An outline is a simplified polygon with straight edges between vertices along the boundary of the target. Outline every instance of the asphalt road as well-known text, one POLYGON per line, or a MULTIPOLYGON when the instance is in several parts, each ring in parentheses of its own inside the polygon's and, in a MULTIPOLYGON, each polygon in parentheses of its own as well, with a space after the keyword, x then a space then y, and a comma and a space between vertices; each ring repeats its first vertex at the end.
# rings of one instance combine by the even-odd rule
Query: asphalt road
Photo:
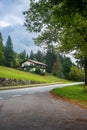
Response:
POLYGON ((87 110, 80 107, 74 104, 68 103, 70 102, 65 102, 57 98, 57 99, 52 96, 49 92, 37 92, 37 93, 26 95, 20 96, 22 97, 9 98, 4 100, 0 100, 0 130, 87 130, 87 110))
POLYGON ((23 95, 36 93, 39 92, 47 92, 53 89, 54 88, 58 88, 68 86, 80 84, 83 84, 83 82, 78 82, 76 83, 63 84, 59 84, 44 86, 37 87, 27 88, 20 89, 6 90, 3 91, 2 89, 0 92, 0 100, 11 98, 15 97, 19 97, 23 95))

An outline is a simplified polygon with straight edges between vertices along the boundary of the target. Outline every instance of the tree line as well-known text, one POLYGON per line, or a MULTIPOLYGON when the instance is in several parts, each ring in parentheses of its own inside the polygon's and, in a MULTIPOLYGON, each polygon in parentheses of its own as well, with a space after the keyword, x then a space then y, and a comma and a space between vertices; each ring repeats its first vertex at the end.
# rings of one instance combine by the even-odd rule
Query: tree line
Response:
POLYGON ((22 65, 20 64, 29 59, 30 59, 45 63, 47 65, 46 70, 46 72, 54 75, 55 76, 66 79, 75 80, 79 80, 77 81, 84 80, 84 75, 83 70, 78 67, 72 63, 71 59, 68 57, 57 52, 55 52, 55 49, 53 45, 49 45, 47 49, 45 50, 47 51, 44 51, 38 50, 35 54, 32 49, 29 56, 28 54, 27 54, 25 50, 20 53, 15 52, 13 49, 13 45, 12 41, 11 36, 8 36, 5 46, 3 44, 3 39, 1 33, 0 34, 0 65, 9 67, 18 68, 22 65))

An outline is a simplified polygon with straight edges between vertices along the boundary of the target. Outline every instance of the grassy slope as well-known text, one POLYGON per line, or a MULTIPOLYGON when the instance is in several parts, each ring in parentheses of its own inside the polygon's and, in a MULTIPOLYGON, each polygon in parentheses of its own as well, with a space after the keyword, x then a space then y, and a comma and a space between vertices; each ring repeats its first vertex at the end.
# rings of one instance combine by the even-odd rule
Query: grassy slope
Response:
POLYGON ((25 72, 14 69, 6 67, 0 66, 0 77, 4 77, 18 79, 24 79, 34 81, 44 83, 42 82, 47 83, 60 82, 67 82, 67 81, 60 79, 51 75, 41 76, 27 72, 25 72))
POLYGON ((83 89, 84 85, 83 85, 76 85, 78 86, 73 86, 61 88, 54 89, 53 92, 59 96, 65 98, 69 99, 78 103, 81 105, 86 107, 87 109, 87 93, 83 91, 85 90, 83 89))

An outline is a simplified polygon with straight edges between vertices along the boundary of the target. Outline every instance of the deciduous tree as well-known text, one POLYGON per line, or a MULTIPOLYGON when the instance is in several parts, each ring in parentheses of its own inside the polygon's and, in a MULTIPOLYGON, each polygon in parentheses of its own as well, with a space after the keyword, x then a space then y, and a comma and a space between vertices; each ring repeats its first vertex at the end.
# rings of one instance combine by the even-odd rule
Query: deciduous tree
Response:
POLYGON ((35 42, 40 45, 44 44, 48 45, 49 44, 58 43, 58 49, 59 49, 64 52, 68 52, 68 53, 74 50, 77 50, 74 52, 79 53, 81 53, 84 58, 84 62, 85 78, 85 85, 87 85, 87 0, 40 0, 36 1, 34 0, 30 0, 30 6, 29 10, 24 12, 25 18, 25 25, 29 31, 40 32, 42 33, 35 39, 35 42))

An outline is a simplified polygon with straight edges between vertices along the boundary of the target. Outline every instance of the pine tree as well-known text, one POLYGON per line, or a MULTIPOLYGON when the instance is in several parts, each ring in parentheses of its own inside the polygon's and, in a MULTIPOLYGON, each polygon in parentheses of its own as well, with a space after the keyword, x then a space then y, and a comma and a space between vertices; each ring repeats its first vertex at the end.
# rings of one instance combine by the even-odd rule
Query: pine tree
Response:
POLYGON ((52 69, 53 65, 57 60, 57 56, 55 54, 53 46, 49 46, 49 47, 46 54, 46 58, 47 70, 48 73, 52 73, 52 69))
POLYGON ((31 50, 30 55, 30 59, 34 60, 34 56, 35 58, 33 51, 34 50, 31 50))
POLYGON ((43 62, 43 55, 41 51, 39 50, 38 50, 35 56, 37 61, 43 62))
POLYGON ((3 41, 1 33, 0 34, 0 65, 4 65, 4 61, 5 59, 4 54, 4 50, 3 41))
POLYGON ((19 54, 20 62, 21 63, 27 60, 28 58, 28 57, 25 50, 23 51, 19 54))
POLYGON ((65 79, 69 79, 69 74, 71 70, 72 64, 72 62, 70 58, 69 57, 65 57, 64 55, 63 62, 63 72, 65 79))
POLYGON ((8 36, 5 48, 5 56, 6 60, 5 61, 5 65, 9 67, 13 67, 14 65, 15 58, 14 54, 12 41, 10 36, 8 36))

